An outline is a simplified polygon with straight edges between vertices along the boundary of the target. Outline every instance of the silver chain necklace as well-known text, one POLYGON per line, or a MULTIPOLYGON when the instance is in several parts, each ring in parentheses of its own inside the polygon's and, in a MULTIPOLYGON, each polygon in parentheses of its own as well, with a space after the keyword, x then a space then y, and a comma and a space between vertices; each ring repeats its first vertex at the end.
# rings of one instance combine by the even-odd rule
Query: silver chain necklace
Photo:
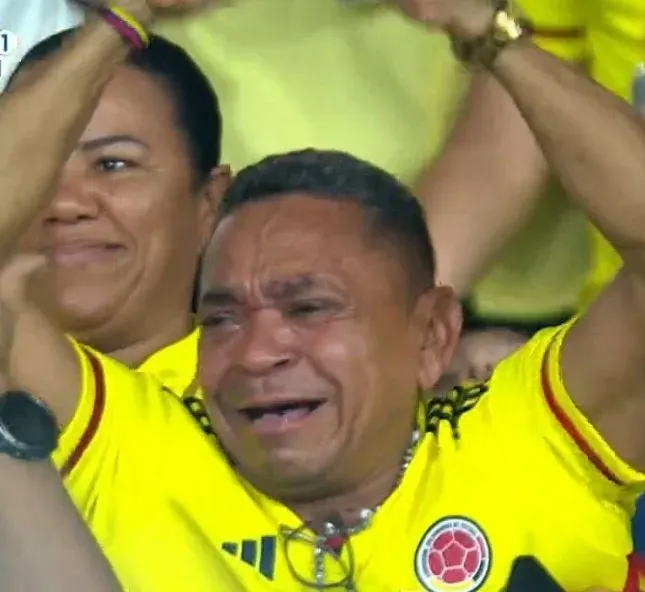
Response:
MULTIPOLYGON (((372 508, 364 508, 360 510, 358 520, 354 526, 346 527, 339 523, 331 520, 325 521, 322 526, 322 534, 315 534, 313 538, 304 533, 296 533, 295 537, 313 544, 313 574, 315 583, 320 590, 325 588, 325 556, 331 553, 339 552, 343 542, 351 536, 358 534, 371 526, 374 515, 382 507, 382 503, 372 508)), ((387 498, 399 487, 415 453, 421 434, 419 429, 415 428, 412 433, 409 444, 404 453, 397 479, 387 498)))

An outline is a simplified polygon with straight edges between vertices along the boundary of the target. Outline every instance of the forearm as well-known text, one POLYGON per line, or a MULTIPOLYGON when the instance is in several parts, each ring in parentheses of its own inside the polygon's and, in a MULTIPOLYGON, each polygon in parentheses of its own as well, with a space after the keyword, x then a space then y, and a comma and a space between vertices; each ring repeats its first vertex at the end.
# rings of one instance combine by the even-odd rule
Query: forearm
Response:
POLYGON ((35 214, 47 203, 55 189, 60 172, 92 114, 104 87, 111 77, 115 68, 127 56, 128 46, 111 27, 99 20, 94 20, 81 29, 65 48, 52 58, 20 74, 11 88, 0 97, 0 212, 0 264, 12 248, 16 240, 35 214))
POLYGON ((81 520, 62 486, 60 477, 50 463, 18 461, 5 456, 0 456, 0 469, 2 476, 0 483, 0 589, 4 592, 68 592, 72 590, 86 590, 94 592, 120 592, 121 588, 93 538, 81 520))
POLYGON ((417 193, 425 206, 428 226, 436 249, 438 282, 452 286, 461 295, 465 295, 475 281, 485 273, 498 254, 522 228, 530 218, 535 209, 547 171, 545 161, 527 125, 508 94, 491 75, 483 73, 475 75, 463 110, 442 153, 426 172, 418 186, 417 193))
POLYGON ((571 196, 615 246, 628 264, 634 255, 641 265, 645 244, 645 193, 645 130, 629 106, 574 69, 527 43, 522 42, 505 49, 495 63, 494 73, 514 99, 542 148, 549 163, 571 196))

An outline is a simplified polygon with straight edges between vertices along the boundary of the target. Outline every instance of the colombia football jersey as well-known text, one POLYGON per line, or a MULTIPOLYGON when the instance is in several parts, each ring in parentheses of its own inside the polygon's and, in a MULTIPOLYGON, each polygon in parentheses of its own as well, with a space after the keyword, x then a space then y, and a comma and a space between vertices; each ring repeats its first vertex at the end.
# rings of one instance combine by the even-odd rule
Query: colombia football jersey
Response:
MULTIPOLYGON (((516 0, 535 28, 535 42, 546 50, 562 58, 585 63, 592 77, 609 90, 626 100, 631 100, 631 87, 636 65, 645 61, 645 3, 641 0, 516 0)), ((581 306, 586 307, 615 275, 621 264, 619 255, 595 227, 590 226, 590 271, 581 298, 581 306)))
MULTIPOLYGON (((424 434, 401 483, 376 514, 371 526, 345 543, 340 554, 325 556, 324 571, 327 585, 352 579, 357 590, 373 592, 469 592, 476 589, 497 592, 502 589, 515 556, 529 554, 539 558, 568 592, 582 591, 594 585, 620 591, 626 585, 631 547, 629 521, 635 500, 644 487, 645 477, 619 460, 568 398, 559 375, 559 350, 566 326, 542 332, 510 358, 499 365, 488 385, 457 389, 445 401, 420 410, 419 418, 424 434)), ((79 409, 62 439, 56 460, 61 463, 85 441, 66 479, 66 486, 114 567, 127 592, 302 591, 314 583, 312 535, 289 510, 258 492, 231 469, 213 436, 202 429, 175 395, 163 393, 153 375, 130 371, 113 360, 79 347, 84 373, 83 392, 79 409)))
POLYGON ((166 387, 175 394, 179 396, 190 396, 194 394, 196 381, 195 382, 197 363, 197 350, 200 331, 195 329, 185 337, 155 352, 140 365, 137 370, 154 376, 166 387))

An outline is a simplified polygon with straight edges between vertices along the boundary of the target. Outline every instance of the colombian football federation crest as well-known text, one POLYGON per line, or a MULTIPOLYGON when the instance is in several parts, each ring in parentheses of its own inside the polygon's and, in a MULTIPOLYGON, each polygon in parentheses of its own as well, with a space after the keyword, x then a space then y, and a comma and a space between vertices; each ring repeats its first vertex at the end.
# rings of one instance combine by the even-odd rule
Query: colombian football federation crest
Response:
POLYGON ((472 592, 480 588, 488 576, 491 562, 490 547, 484 532, 471 520, 461 517, 447 517, 438 521, 427 530, 417 549, 415 559, 415 570, 418 579, 429 592, 472 592))

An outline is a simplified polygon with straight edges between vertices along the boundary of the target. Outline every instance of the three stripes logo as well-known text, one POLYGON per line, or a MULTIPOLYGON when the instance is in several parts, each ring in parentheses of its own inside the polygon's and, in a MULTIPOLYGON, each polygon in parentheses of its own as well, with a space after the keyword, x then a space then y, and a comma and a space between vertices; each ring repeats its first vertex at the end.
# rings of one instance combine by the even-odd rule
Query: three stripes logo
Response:
POLYGON ((259 540, 245 539, 240 542, 224 542, 222 545, 222 550, 230 555, 239 559, 243 562, 259 571, 259 573, 269 580, 273 580, 276 560, 276 536, 263 536, 259 540))

